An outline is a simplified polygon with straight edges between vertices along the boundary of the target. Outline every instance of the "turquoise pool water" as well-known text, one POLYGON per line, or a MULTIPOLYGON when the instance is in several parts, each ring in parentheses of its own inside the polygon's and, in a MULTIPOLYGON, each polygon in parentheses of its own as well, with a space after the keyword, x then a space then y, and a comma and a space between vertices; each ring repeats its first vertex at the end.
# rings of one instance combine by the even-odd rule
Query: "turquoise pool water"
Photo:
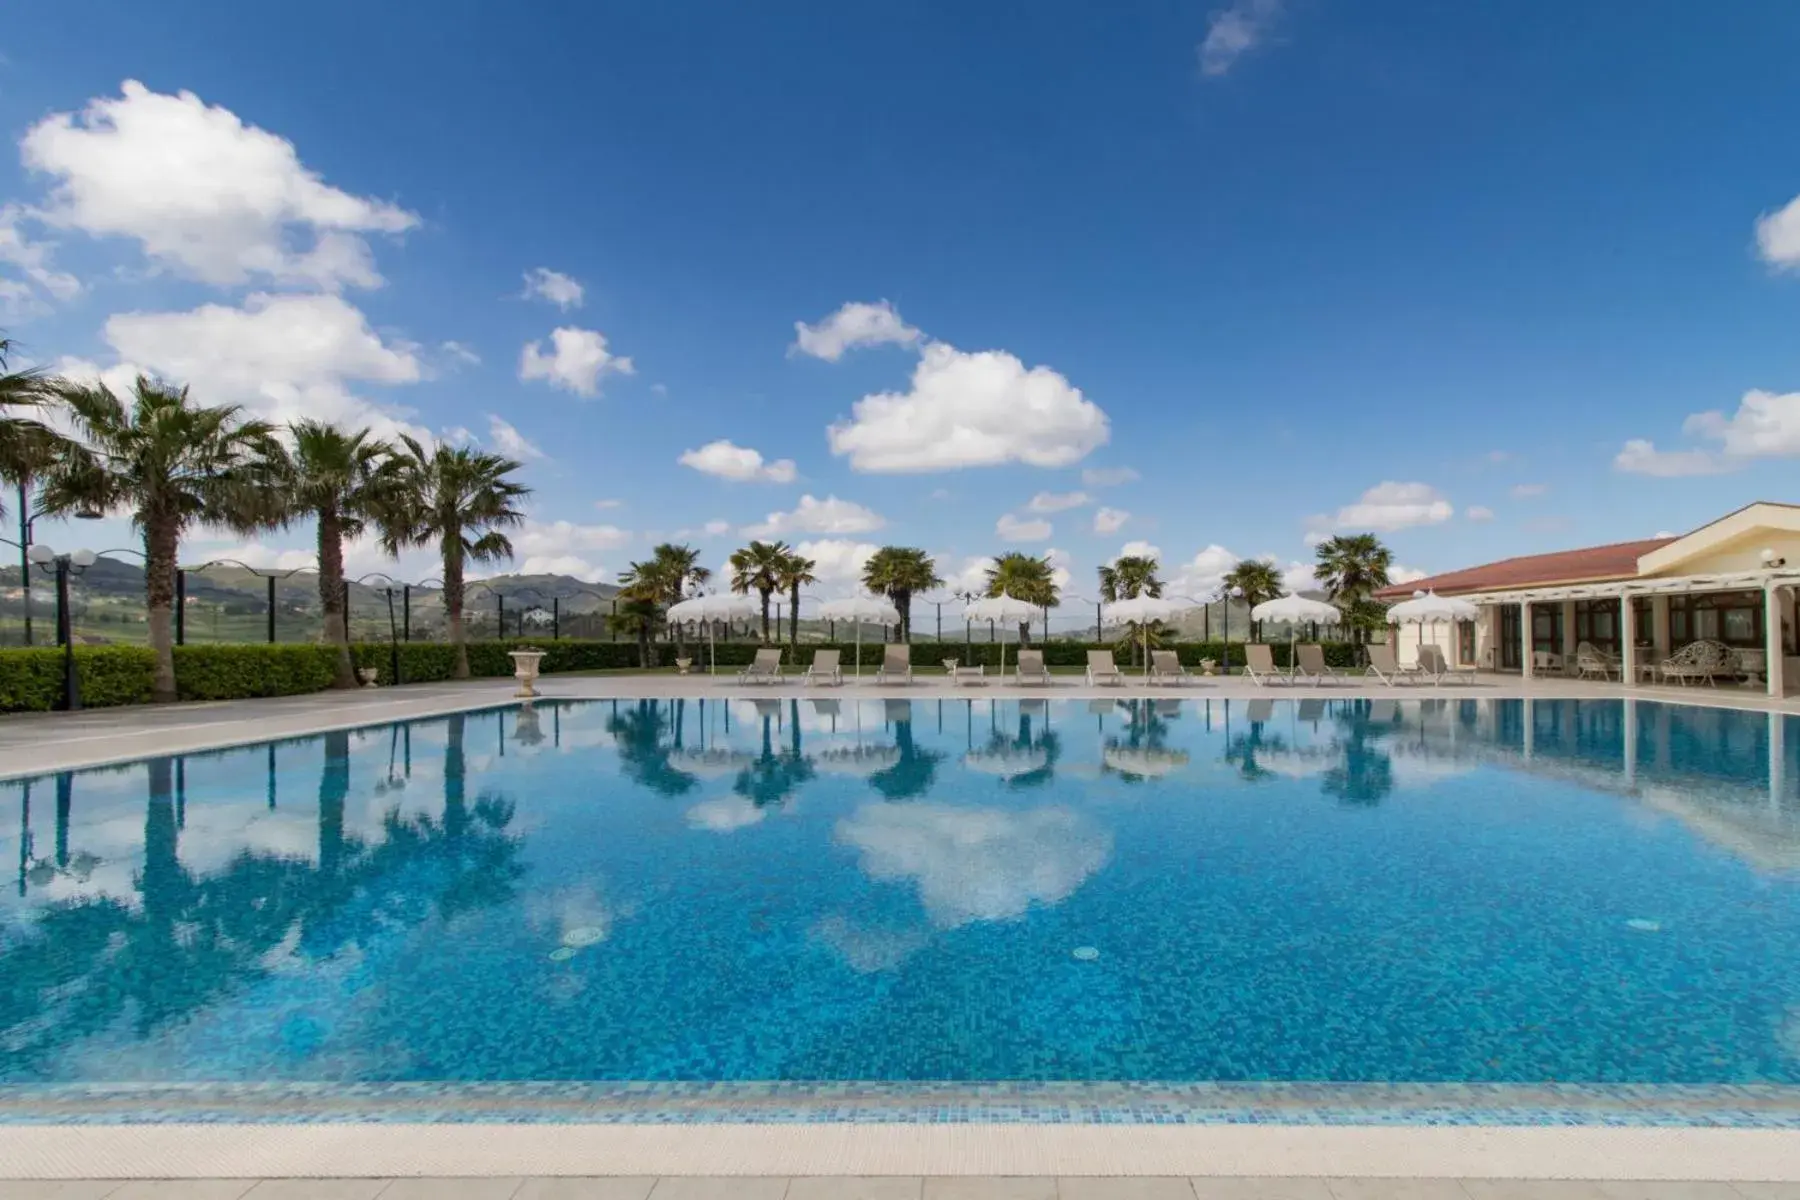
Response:
POLYGON ((1765 714, 1621 701, 872 701, 798 700, 546 703, 0 784, 0 861, 13 865, 0 904, 0 1084, 166 1082, 371 1084, 431 1081, 1309 1081, 1379 1083, 1800 1084, 1800 728, 1765 714))

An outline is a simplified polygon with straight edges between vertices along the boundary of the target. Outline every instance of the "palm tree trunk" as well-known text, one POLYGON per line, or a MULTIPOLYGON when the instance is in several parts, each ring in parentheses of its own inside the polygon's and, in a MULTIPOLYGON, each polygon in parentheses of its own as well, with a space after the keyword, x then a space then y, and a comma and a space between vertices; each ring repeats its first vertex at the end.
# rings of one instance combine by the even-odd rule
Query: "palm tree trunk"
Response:
POLYGON ((797 651, 798 645, 798 608, 800 600, 800 585, 796 582, 792 587, 789 625, 790 631, 790 646, 797 651))
POLYGON ((343 542, 341 519, 335 509, 328 507, 318 513, 318 559, 320 567, 319 585, 324 621, 323 633, 326 643, 336 648, 336 671, 332 687, 349 690, 357 686, 355 671, 350 652, 346 617, 347 591, 344 579, 343 542))
POLYGON ((446 837, 451 840, 459 840, 468 829, 468 813, 466 799, 466 757, 464 748, 466 719, 463 714, 452 714, 447 721, 444 772, 444 800, 443 827, 446 837))
POLYGON ((1030 647, 1029 634, 1030 622, 1021 622, 1019 629, 1020 632, 1019 641, 1019 647, 1030 647))
POLYGON ((910 644, 911 640, 911 605, 912 599, 911 592, 907 590, 897 590, 890 598, 895 604, 899 612, 901 641, 910 644))
POLYGON ((761 621, 762 641, 766 644, 770 642, 770 612, 771 590, 759 589, 761 604, 761 621))
POLYGON ((468 679, 471 675, 466 646, 464 620, 464 587, 461 555, 460 532, 446 535, 443 561, 444 573, 444 602, 450 640, 455 649, 455 660, 452 672, 453 679, 468 679))
POLYGON ((160 703, 177 701, 178 693, 173 660, 172 617, 179 532, 167 518, 152 516, 147 519, 144 536, 146 559, 146 593, 149 642, 155 656, 152 684, 152 701, 160 703))
POLYGON ((343 864, 345 805, 349 787, 349 735, 346 730, 324 734, 324 762, 319 791, 319 871, 326 876, 334 876, 343 864))

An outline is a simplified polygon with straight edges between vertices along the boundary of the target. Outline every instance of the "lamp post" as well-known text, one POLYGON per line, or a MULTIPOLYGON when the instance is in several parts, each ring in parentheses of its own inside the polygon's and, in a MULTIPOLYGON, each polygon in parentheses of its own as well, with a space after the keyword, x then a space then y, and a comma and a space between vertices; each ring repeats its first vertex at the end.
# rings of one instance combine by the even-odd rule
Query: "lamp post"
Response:
POLYGON ((69 594, 69 580, 71 573, 79 575, 95 563, 96 553, 85 549, 59 555, 48 545, 31 545, 27 553, 28 561, 44 570, 54 572, 57 602, 57 640, 63 647, 64 692, 61 708, 65 711, 75 711, 81 708, 78 677, 74 661, 69 594))
MULTIPOLYGON (((23 645, 30 646, 33 641, 33 631, 30 566, 32 561, 29 556, 36 520, 49 515, 41 496, 35 508, 31 502, 29 480, 19 482, 17 489, 18 541, 6 538, 0 539, 19 550, 20 560, 23 627, 23 645)), ((97 520, 103 518, 104 513, 84 506, 69 514, 80 520, 97 520)))
POLYGON ((1222 675, 1229 676, 1231 667, 1230 659, 1229 612, 1230 603, 1235 599, 1241 599, 1244 593, 1241 587, 1233 586, 1223 592, 1222 619, 1222 631, 1224 646, 1222 675))

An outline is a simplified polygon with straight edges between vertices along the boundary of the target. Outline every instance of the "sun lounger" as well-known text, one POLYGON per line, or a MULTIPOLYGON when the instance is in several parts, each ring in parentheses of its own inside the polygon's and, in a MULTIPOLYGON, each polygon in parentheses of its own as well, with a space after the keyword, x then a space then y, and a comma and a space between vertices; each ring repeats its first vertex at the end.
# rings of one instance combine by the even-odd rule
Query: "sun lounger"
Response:
POLYGON ((1192 673, 1180 663, 1177 652, 1168 650, 1151 651, 1151 681, 1160 683, 1183 684, 1190 682, 1194 677, 1192 673))
POLYGON ((1086 676, 1088 685, 1121 685, 1124 679, 1112 651, 1106 650, 1088 650, 1087 655, 1087 665, 1086 676))
POLYGON ((1306 679, 1316 682, 1334 681, 1344 677, 1343 672, 1327 663, 1324 656, 1323 647, 1314 642, 1295 646, 1296 659, 1291 677, 1295 679, 1306 679))
POLYGON ((1260 687, 1276 681, 1291 681, 1291 676, 1280 672, 1274 664, 1271 647, 1263 643, 1249 643, 1244 646, 1246 660, 1244 670, 1245 675, 1260 687))
POLYGON ((1390 643, 1371 643, 1364 647, 1369 661, 1364 675, 1374 675, 1384 684, 1391 687, 1403 679, 1420 677, 1423 673, 1416 664, 1403 667, 1399 664, 1394 646, 1390 643))
POLYGON ((1458 667, 1451 664, 1439 646, 1426 644, 1419 648, 1419 665, 1423 674, 1438 684, 1449 679, 1473 684, 1477 672, 1475 667, 1458 667))
POLYGON ((778 680, 781 676, 782 661, 785 651, 780 648, 758 649, 752 663, 739 672, 737 677, 740 682, 746 683, 755 682, 760 683, 778 680))
POLYGON ((910 661, 910 646, 905 644, 888 644, 884 650, 884 659, 875 676, 875 682, 892 682, 911 683, 912 669, 910 661))
POLYGON ((1018 683, 1034 682, 1048 686, 1050 682, 1050 675, 1046 666, 1042 650, 1020 649, 1018 653, 1016 674, 1018 683))
POLYGON ((809 683, 829 683, 840 686, 843 682, 840 664, 841 651, 837 649, 821 649, 816 652, 804 675, 804 682, 809 683))

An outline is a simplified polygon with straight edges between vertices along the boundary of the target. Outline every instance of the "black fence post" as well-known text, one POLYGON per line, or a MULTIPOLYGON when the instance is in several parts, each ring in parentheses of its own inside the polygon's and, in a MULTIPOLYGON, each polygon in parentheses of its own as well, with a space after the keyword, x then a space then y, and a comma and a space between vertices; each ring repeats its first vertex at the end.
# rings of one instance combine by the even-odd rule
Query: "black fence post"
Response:
POLYGON ((611 601, 611 614, 614 619, 608 623, 611 631, 613 642, 619 641, 619 631, 616 620, 618 610, 618 606, 616 598, 611 601))
POLYGON ((560 640, 560 601, 559 597, 553 597, 552 618, 552 628, 553 640, 560 640))
POLYGON ((187 573, 183 568, 176 571, 175 590, 175 645, 185 645, 186 578, 187 573))
POLYGON ((936 612, 936 640, 942 643, 942 602, 936 602, 935 606, 936 612))
POLYGON ((386 596, 390 626, 390 686, 397 686, 400 682, 400 664, 393 598, 393 589, 390 584, 386 589, 386 596))
POLYGON ((1103 611, 1101 601, 1096 601, 1096 624, 1095 641, 1098 642, 1102 640, 1103 634, 1103 611))
POLYGON ((505 636, 504 621, 504 594, 496 593, 497 638, 503 640, 505 636))
POLYGON ((267 578, 267 600, 268 604, 267 619, 267 642, 272 645, 276 642, 276 592, 277 578, 272 575, 267 578))

